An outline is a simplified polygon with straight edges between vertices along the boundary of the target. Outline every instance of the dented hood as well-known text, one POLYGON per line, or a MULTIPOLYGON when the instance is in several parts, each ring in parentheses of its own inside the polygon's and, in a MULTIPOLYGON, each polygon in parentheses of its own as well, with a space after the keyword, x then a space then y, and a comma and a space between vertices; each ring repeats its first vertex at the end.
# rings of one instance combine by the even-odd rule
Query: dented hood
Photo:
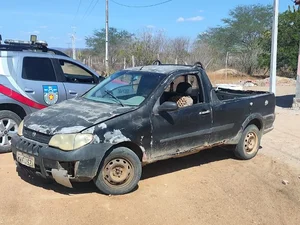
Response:
POLYGON ((33 113, 29 116, 25 118, 24 122, 24 126, 32 130, 42 133, 51 135, 55 134, 64 133, 76 133, 95 125, 117 116, 124 114, 135 109, 135 107, 122 106, 115 104, 108 104, 96 102, 78 97, 63 102, 46 108, 33 113))

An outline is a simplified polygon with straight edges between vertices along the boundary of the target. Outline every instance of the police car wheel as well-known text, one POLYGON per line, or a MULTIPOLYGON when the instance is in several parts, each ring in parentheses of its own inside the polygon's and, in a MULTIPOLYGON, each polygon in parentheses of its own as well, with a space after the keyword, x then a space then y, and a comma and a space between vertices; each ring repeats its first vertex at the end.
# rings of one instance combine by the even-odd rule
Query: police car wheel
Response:
POLYGON ((21 121, 21 119, 18 115, 13 112, 6 110, 2 110, 4 111, 0 111, 0 153, 9 152, 11 151, 11 135, 15 133, 17 133, 18 127, 21 121))
POLYGON ((112 150, 102 161, 99 168, 98 175, 94 178, 94 182, 98 189, 103 193, 109 195, 119 195, 126 194, 133 191, 136 187, 141 177, 142 172, 142 168, 141 161, 135 153, 129 149, 125 147, 119 147, 112 150))

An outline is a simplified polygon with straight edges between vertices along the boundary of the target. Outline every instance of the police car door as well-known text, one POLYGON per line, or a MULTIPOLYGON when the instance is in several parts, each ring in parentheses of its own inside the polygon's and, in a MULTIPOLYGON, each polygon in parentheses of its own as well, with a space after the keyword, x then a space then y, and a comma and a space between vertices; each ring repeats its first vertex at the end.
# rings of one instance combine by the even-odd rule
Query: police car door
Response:
POLYGON ((63 77, 63 78, 67 96, 68 99, 78 96, 80 96, 96 85, 99 81, 99 78, 90 70, 89 70, 78 63, 74 61, 63 59, 59 59, 54 61, 59 64, 61 76, 63 77))
POLYGON ((22 70, 21 78, 17 79, 19 84, 30 99, 46 106, 49 106, 60 102, 66 100, 66 92, 63 83, 59 81, 58 77, 54 68, 51 56, 47 55, 47 57, 39 56, 30 57, 24 56, 21 65, 22 70))

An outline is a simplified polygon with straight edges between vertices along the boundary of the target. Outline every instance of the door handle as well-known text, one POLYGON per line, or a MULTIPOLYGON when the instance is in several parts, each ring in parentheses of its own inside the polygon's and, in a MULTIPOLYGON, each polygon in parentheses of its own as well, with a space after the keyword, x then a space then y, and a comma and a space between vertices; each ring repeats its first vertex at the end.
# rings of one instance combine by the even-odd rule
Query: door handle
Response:
POLYGON ((209 110, 205 110, 207 111, 203 111, 199 112, 199 115, 205 115, 210 113, 212 111, 209 110))
POLYGON ((24 89, 26 93, 29 93, 34 94, 36 92, 34 90, 29 88, 26 88, 24 89))
POLYGON ((77 95, 77 92, 75 91, 69 90, 69 94, 73 95, 77 95))

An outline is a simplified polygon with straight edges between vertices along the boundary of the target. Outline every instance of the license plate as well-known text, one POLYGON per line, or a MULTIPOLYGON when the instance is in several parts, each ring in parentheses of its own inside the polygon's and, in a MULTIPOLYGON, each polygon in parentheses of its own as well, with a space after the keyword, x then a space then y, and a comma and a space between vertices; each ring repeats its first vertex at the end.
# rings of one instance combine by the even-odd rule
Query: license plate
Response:
POLYGON ((29 167, 34 168, 35 168, 35 159, 34 157, 21 152, 17 152, 17 161, 22 164, 29 167))

